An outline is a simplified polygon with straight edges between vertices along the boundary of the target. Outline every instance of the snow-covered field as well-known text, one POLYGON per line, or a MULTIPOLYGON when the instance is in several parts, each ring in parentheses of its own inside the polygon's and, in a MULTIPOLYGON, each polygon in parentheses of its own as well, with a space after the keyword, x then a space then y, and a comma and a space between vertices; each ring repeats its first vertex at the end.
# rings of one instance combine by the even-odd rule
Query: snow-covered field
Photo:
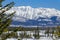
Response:
MULTIPOLYGON (((52 38, 46 37, 42 37, 39 39, 34 39, 30 38, 32 39, 27 39, 28 40, 54 40, 52 38)), ((25 40, 26 40, 26 39, 22 39, 25 40)))
MULTIPOLYGON (((60 39, 53 39, 50 37, 40 37, 40 39, 36 39, 30 38, 24 38, 20 40, 60 40, 60 39)), ((9 39, 5 39, 8 40, 19 40, 15 38, 7 38, 9 39)))
MULTIPOLYGON (((57 38, 57 39, 55 37, 52 38, 51 36, 48 37, 44 33, 45 31, 43 30, 43 31, 40 31, 39 35, 44 35, 40 37, 39 39, 35 39, 33 36, 31 36, 32 38, 24 38, 20 40, 60 40, 60 39, 57 38)), ((15 38, 9 38, 5 40, 19 40, 15 38)), ((27 31, 27 34, 30 34, 31 33, 33 35, 34 32, 31 32, 31 31, 27 31)), ((17 32, 19 36, 19 33, 21 33, 21 32, 17 32)), ((23 32, 23 31, 22 32, 23 32)), ((19 39, 20 39, 20 38, 19 39)))

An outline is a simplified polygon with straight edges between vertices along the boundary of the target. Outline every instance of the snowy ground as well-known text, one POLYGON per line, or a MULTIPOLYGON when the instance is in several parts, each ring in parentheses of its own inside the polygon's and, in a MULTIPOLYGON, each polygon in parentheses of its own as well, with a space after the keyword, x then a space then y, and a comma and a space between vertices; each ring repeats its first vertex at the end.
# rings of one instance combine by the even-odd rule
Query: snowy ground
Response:
MULTIPOLYGON (((60 40, 60 39, 53 39, 50 37, 42 37, 39 39, 28 38, 20 39, 23 40, 60 40)), ((9 40, 19 40, 15 38, 8 38, 10 39, 6 39, 9 40)))
MULTIPOLYGON (((33 38, 24 38, 20 40, 60 40, 60 39, 56 39, 54 36, 53 39, 50 35, 50 37, 45 37, 47 36, 43 33, 46 31, 40 31, 40 33, 38 34, 42 35, 44 36, 42 36, 38 39, 36 39, 32 36, 31 37, 33 38)), ((9 39, 5 39, 8 40, 19 40, 15 38, 7 38, 9 39)), ((32 34, 33 36, 33 32, 31 32, 31 36, 32 34)), ((28 32, 26 33, 30 34, 30 32, 28 32)), ((20 32, 19 32, 18 33, 22 33, 20 32)), ((19 35, 20 34, 18 34, 18 35, 19 35)))
MULTIPOLYGON (((27 39, 28 40, 54 40, 51 38, 46 37, 42 37, 39 39, 27 39)), ((25 39, 23 39, 23 40, 27 40, 25 39)))

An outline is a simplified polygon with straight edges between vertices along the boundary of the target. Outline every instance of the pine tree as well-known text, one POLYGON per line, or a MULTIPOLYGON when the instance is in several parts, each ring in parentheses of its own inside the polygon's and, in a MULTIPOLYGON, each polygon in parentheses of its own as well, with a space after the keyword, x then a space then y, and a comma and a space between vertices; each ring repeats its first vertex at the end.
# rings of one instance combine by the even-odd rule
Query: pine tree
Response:
POLYGON ((55 33, 55 35, 59 37, 60 39, 60 26, 57 26, 55 30, 56 30, 55 33))
MULTIPOLYGON (((11 13, 10 13, 7 15, 6 11, 10 10, 9 9, 13 7, 14 3, 15 2, 12 2, 3 7, 2 6, 2 2, 6 0, 0 0, 0 34, 1 36, 4 30, 5 29, 11 24, 13 15, 14 15, 15 11, 11 13)), ((5 40, 9 35, 8 35, 3 39, 5 40)))

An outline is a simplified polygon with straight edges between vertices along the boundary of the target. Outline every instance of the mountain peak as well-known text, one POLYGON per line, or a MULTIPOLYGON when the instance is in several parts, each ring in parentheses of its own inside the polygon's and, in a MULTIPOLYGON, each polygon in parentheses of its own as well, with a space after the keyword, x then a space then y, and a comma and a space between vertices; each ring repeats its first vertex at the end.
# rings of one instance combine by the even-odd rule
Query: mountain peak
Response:
POLYGON ((22 22, 26 22, 26 20, 37 20, 39 18, 48 18, 48 20, 51 20, 49 18, 53 17, 51 16, 57 16, 55 17, 60 18, 60 11, 54 8, 41 8, 43 7, 37 8, 33 8, 30 6, 21 6, 17 7, 14 7, 8 11, 7 12, 17 11, 16 12, 14 15, 13 20, 16 21, 22 22))

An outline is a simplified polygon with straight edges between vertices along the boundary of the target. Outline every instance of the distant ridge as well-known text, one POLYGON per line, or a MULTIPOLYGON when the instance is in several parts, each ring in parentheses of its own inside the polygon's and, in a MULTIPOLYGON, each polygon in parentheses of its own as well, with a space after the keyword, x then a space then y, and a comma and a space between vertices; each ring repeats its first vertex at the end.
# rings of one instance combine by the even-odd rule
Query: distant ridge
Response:
POLYGON ((10 10, 5 13, 12 12, 14 11, 12 10, 16 11, 16 12, 12 20, 13 20, 12 24, 15 25, 30 26, 56 26, 60 25, 60 11, 54 8, 33 8, 30 6, 21 6, 17 7, 14 7, 10 10))

